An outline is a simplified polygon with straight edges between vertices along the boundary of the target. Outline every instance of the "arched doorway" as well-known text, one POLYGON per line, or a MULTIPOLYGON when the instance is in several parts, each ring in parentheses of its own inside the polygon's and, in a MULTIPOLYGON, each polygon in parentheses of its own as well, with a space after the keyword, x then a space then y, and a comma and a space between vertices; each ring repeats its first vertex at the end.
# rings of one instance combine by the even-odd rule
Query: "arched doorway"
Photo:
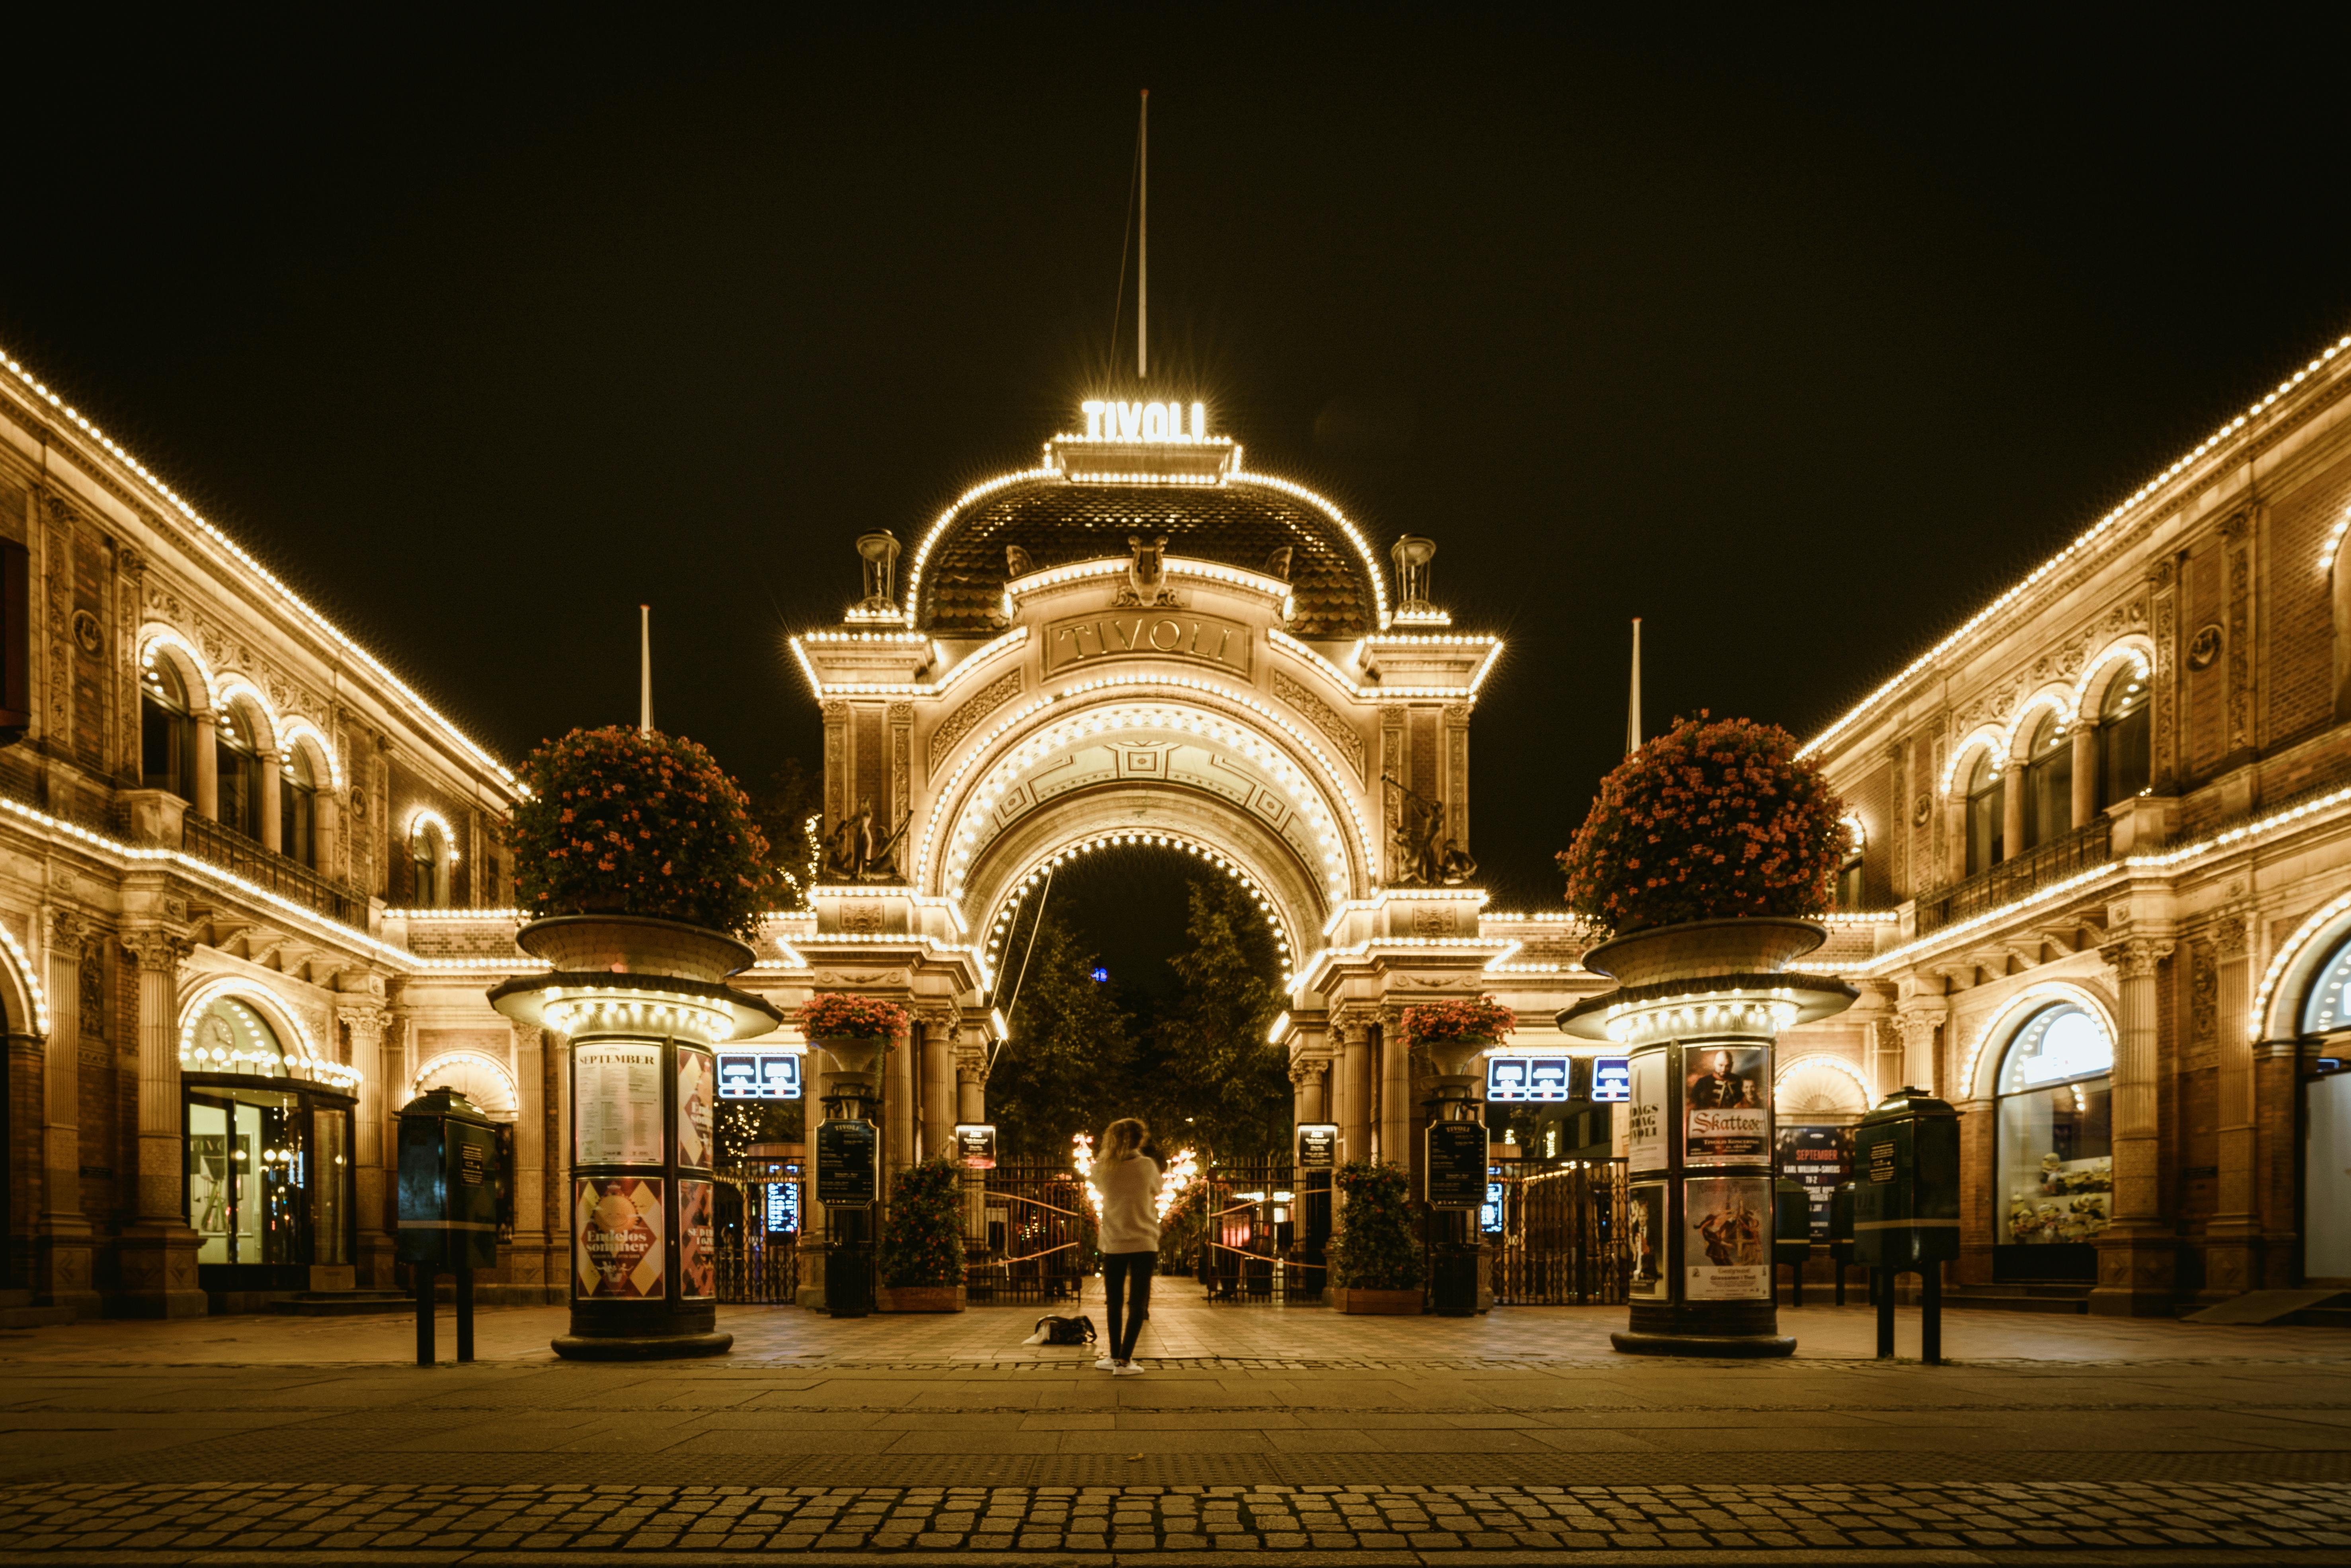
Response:
POLYGON ((2114 1181, 2111 1098, 2115 1051, 2113 1028, 2102 1013, 2076 998, 2047 1000, 2013 1021, 1996 1058, 1993 1168, 1995 1279, 2002 1282, 2088 1282, 2096 1279, 2095 1240, 2109 1222, 2114 1181))
POLYGON ((2351 1286, 2351 934, 2340 937, 2312 975, 2302 1003, 2298 1026, 2309 1047, 2300 1051, 2302 1213, 2298 1228, 2303 1239, 2302 1277, 2308 1284, 2351 1286))

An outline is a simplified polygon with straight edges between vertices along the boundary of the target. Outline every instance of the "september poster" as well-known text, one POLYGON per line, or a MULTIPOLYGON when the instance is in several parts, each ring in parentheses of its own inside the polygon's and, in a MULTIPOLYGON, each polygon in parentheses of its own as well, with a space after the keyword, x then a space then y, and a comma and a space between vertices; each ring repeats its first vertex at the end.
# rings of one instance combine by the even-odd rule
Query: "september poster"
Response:
POLYGON ((1707 1046, 1688 1049, 1684 1060, 1685 1165, 1766 1164, 1771 1155, 1767 1050, 1760 1046, 1707 1046))
POLYGON ((1685 1182, 1683 1254, 1686 1301, 1771 1300, 1774 1294, 1771 1249, 1772 1183, 1769 1176, 1691 1177, 1685 1182))

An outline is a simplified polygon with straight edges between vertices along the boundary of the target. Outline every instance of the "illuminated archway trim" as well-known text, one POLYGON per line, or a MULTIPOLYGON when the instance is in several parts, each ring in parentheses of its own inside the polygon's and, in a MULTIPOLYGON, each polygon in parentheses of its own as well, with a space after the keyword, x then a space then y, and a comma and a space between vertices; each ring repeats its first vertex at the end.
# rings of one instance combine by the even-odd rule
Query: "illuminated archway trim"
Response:
POLYGON ((332 789, 339 791, 343 788, 343 778, 334 748, 322 730, 307 719, 297 716, 285 719, 279 728, 282 753, 306 741, 312 744, 325 766, 325 769, 332 789))
POLYGON ((212 713, 217 706, 216 684, 210 666, 192 643, 176 631, 165 626, 151 626, 142 630, 139 644, 140 664, 142 670, 151 665, 160 650, 170 650, 170 654, 193 670, 204 697, 204 711, 212 713))
POLYGON ((7 1011, 9 1021, 21 1025, 29 1020, 33 1032, 46 1040, 51 1029, 47 998, 36 975, 26 950, 5 924, 0 924, 0 954, 4 954, 7 977, 18 988, 26 1005, 20 1008, 12 997, 7 1011))
POLYGON ((1991 750, 1996 775, 2005 775, 2008 761, 2002 730, 1999 725, 1986 724, 1973 732, 1955 748, 1942 776, 1938 793, 1947 800, 1951 794, 1961 766, 1979 744, 1989 747, 1991 750))
POLYGON ((241 677, 230 676, 219 687, 214 711, 216 716, 225 713, 241 698, 246 699, 260 715, 267 728, 266 746, 256 748, 274 755, 279 753, 282 727, 275 708, 257 687, 241 677))
POLYGON ((432 808, 420 806, 411 811, 402 831, 402 841, 413 848, 420 828, 429 825, 437 828, 442 835, 445 857, 453 865, 460 860, 455 833, 448 821, 432 808))
POLYGON ((2103 706, 2105 691, 2112 677, 2104 682, 2097 681, 2100 672, 2118 659, 2129 659, 2135 664, 2138 677, 2144 681, 2151 674, 2153 655, 2152 641, 2142 634, 2133 633, 2119 639, 2100 651, 2087 664, 2074 689, 2072 702, 2076 721, 2086 712, 2095 723, 2095 714, 2090 706, 2094 682, 2097 683, 2098 705, 2103 706))
POLYGON ((183 1001, 178 1024, 178 1051, 183 1055, 193 1046, 196 1021, 214 999, 232 999, 259 1013, 277 1038, 281 1049, 302 1068, 302 1077, 340 1089, 355 1089, 363 1076, 359 1069, 344 1065, 322 1054, 302 1018, 264 986, 239 975, 223 974, 199 983, 183 1001))
POLYGON ((1258 902, 1273 931, 1282 967, 1282 989, 1289 989, 1297 947, 1273 890, 1225 850, 1192 835, 1163 830, 1123 829, 1090 833, 1082 839, 1032 855, 1019 875, 1008 880, 986 926, 987 934, 981 944, 990 968, 1000 968, 999 946, 1026 899, 1051 868, 1070 863, 1098 849, 1130 846, 1167 848, 1197 855, 1241 883, 1258 902))
POLYGON ((2072 727, 2074 716, 2068 689, 2060 685, 2037 691, 2023 700, 2005 728, 2001 744, 2001 769, 2029 760, 2018 747, 2031 743, 2024 727, 2032 716, 2044 708, 2054 712, 2061 734, 2072 727))
POLYGON ((1274 786, 1304 812, 1324 852, 1326 900, 1344 898, 1353 881, 1343 833, 1327 800, 1284 748, 1244 723, 1195 703, 1177 699, 1149 704, 1123 703, 1086 706, 1038 729, 1003 754, 966 790, 943 849, 940 876, 946 896, 960 901, 966 894, 962 877, 974 848, 965 841, 977 835, 977 822, 1015 781, 1063 750, 1123 729, 1166 729, 1202 737, 1214 744, 1241 753, 1250 763, 1270 775, 1274 786))
POLYGON ((2091 1015, 2113 1049, 2118 1042, 2118 1032, 2110 1001, 2086 987, 2074 982, 2053 980, 2029 985, 1993 1014, 1970 1048, 1959 1081, 1963 1099, 1991 1099, 1995 1084, 1979 1082, 1980 1074, 1989 1070, 1996 1081, 1998 1062, 2002 1060, 2020 1026, 2033 1014, 2056 1002, 2072 1002, 2091 1015), (2000 1041, 2000 1049, 1987 1052, 1993 1041, 2000 1041))
POLYGON ((424 1093, 429 1079, 436 1072, 455 1062, 477 1063, 489 1068, 503 1086, 509 1103, 518 1117, 521 1110, 521 1100, 516 1077, 507 1065, 487 1052, 473 1048, 455 1048, 439 1052, 425 1063, 412 1079, 410 1086, 412 1095, 424 1093))
POLYGON ((1858 1089, 1865 1112, 1872 1104, 1876 1097, 1874 1089, 1861 1068, 1845 1058, 1823 1052, 1817 1052, 1795 1058, 1781 1065, 1773 1080, 1773 1100, 1775 1113, 1780 1093, 1792 1075, 1802 1069, 1819 1065, 1833 1069, 1852 1080, 1858 1089))
POLYGON ((2323 576, 2331 571, 2346 533, 2351 531, 2351 506, 2346 506, 2343 514, 2330 530, 2322 550, 2318 564, 2319 574, 2323 576))
POLYGON ((2351 927, 2351 892, 2326 902, 2306 917, 2281 946, 2267 967, 2256 993, 2248 1023, 2252 1040, 2297 1038, 2301 1031, 2302 994, 2310 977, 2298 975, 2295 986, 2281 986, 2292 971, 2301 967, 2300 960, 2314 947, 2314 963, 2322 958, 2351 927), (2294 1012, 2282 1023, 2272 1017, 2273 1005, 2282 1002, 2292 1007, 2294 1012))
MULTIPOLYGON (((973 741, 937 793, 915 862, 915 885, 945 887, 946 875, 934 873, 934 856, 948 829, 959 822, 969 794, 977 792, 978 779, 967 793, 963 784, 976 767, 983 778, 1004 759, 994 752, 997 744, 1048 709, 1105 691, 1164 688, 1181 694, 1196 694, 1228 703, 1280 728, 1297 750, 1312 758, 1327 781, 1326 811, 1331 801, 1342 803, 1353 827, 1361 867, 1350 871, 1351 884, 1367 888, 1373 884, 1378 862, 1372 850, 1372 838, 1352 792, 1331 758, 1294 723, 1254 697, 1212 683, 1181 676, 1143 674, 1102 677, 1057 692, 1048 692, 1017 708, 973 741)), ((1098 706, 1070 710, 1071 717, 1103 710, 1098 706)))

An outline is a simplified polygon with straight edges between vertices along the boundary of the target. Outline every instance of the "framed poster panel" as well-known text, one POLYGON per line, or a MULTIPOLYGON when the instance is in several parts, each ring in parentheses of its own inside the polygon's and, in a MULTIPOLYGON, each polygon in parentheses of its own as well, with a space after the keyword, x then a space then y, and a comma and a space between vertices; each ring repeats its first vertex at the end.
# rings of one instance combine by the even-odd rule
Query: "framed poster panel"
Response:
POLYGON ((1431 1123, 1425 1128, 1425 1201, 1432 1208, 1473 1209, 1479 1207, 1485 1197, 1489 1155, 1488 1129, 1481 1124, 1465 1121, 1431 1123))
POLYGON ((1335 1123, 1298 1124, 1295 1129, 1294 1162, 1296 1169, 1302 1171, 1335 1169, 1339 1131, 1335 1123))
POLYGON ((679 1296, 681 1300, 707 1300, 716 1298, 716 1262, 714 1246, 714 1182, 697 1179, 679 1180, 679 1296))
POLYGON ((820 1123, 816 1130, 815 1156, 818 1202, 831 1206, 864 1207, 876 1203, 878 1193, 878 1128, 863 1121, 836 1120, 820 1123))
POLYGON ((1629 1257, 1628 1296, 1635 1302, 1667 1302, 1670 1299, 1671 1276, 1669 1271, 1668 1185, 1665 1180, 1630 1183, 1627 1193, 1629 1257))
POLYGON ((662 1044, 650 1040, 600 1040, 579 1044, 573 1049, 574 1164, 580 1166, 661 1166, 665 1160, 663 1134, 662 1044))
POLYGON ((984 1170, 995 1168, 997 1161, 997 1129, 993 1124, 958 1124, 955 1130, 958 1163, 966 1169, 984 1170))
POLYGON ((1768 1301, 1773 1299, 1771 1180, 1771 1176, 1696 1176, 1685 1180, 1682 1246, 1685 1301, 1768 1301))
POLYGON ((659 1301, 664 1296, 664 1182, 660 1177, 575 1177, 575 1267, 573 1287, 575 1298, 622 1301, 659 1301))
POLYGON ((1688 1166, 1769 1163, 1771 1157, 1768 1047, 1741 1044, 1709 1044, 1683 1048, 1684 1164, 1688 1166))
POLYGON ((680 1044, 676 1049, 677 1098, 677 1165, 687 1167, 709 1168, 714 1163, 713 1134, 716 1087, 715 1059, 710 1051, 680 1044))
POLYGON ((1631 1056, 1629 1065, 1630 1097, 1627 1105, 1629 1170, 1664 1170, 1669 1163, 1667 1136, 1668 1052, 1661 1048, 1631 1056))

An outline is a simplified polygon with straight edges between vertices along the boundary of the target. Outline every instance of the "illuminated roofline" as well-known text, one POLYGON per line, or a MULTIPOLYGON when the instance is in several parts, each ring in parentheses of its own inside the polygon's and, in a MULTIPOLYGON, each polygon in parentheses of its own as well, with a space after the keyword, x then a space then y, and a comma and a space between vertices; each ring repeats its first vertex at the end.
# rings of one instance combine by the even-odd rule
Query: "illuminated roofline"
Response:
POLYGON ((2279 400, 2351 346, 2351 334, 2340 339, 2270 392, 2155 476, 2074 538, 1824 728, 1797 752, 1799 758, 1814 753, 1874 713, 1880 705, 2058 570, 2074 560, 2134 514, 2135 508, 2175 480, 2220 444, 2241 432, 2252 420, 2269 412, 2279 400))
POLYGON ((258 579, 297 616, 359 662, 474 761, 491 771, 518 800, 524 791, 512 771, 446 718, 365 648, 325 617, 135 458, 33 376, 23 364, 0 350, 0 366, 14 373, 35 396, 48 403, 118 463, 128 468, 172 510, 258 579))

